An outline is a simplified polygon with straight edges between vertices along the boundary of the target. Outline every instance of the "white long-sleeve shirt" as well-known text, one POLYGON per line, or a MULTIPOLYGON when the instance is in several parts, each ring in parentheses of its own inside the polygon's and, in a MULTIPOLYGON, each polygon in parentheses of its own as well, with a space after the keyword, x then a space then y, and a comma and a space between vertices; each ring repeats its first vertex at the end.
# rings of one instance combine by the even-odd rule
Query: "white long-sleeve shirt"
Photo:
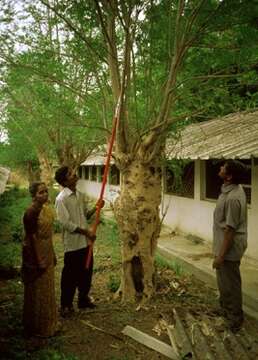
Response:
POLYGON ((58 220, 61 224, 63 229, 64 252, 73 251, 81 249, 87 246, 87 241, 85 236, 74 232, 77 227, 83 228, 83 229, 87 228, 87 221, 86 217, 87 211, 87 203, 86 196, 80 192, 76 190, 76 192, 72 192, 69 188, 65 187, 59 194, 56 199, 55 205, 58 220))

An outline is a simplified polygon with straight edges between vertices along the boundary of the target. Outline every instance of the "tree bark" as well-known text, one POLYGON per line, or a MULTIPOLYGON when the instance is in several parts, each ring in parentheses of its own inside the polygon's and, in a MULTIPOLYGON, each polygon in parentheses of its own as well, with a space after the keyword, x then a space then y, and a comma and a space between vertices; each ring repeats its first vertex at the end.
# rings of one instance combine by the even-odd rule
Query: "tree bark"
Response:
POLYGON ((52 185, 54 181, 54 177, 53 168, 51 163, 47 157, 43 154, 39 152, 38 151, 38 156, 40 171, 40 175, 41 181, 43 181, 47 186, 51 186, 52 185))
POLYGON ((34 167, 32 161, 28 161, 27 164, 27 172, 28 180, 29 184, 30 184, 35 181, 40 181, 40 172, 38 168, 35 169, 35 165, 34 167))
POLYGON ((161 200, 161 173, 160 162, 157 160, 150 165, 146 165, 140 160, 136 158, 125 169, 121 171, 122 182, 120 195, 115 202, 114 206, 114 210, 120 233, 120 237, 122 244, 122 277, 119 291, 122 296, 122 300, 128 302, 133 302, 138 299, 144 302, 151 297, 155 289, 154 278, 154 256, 157 245, 157 241, 160 231, 160 226, 159 207, 161 200))

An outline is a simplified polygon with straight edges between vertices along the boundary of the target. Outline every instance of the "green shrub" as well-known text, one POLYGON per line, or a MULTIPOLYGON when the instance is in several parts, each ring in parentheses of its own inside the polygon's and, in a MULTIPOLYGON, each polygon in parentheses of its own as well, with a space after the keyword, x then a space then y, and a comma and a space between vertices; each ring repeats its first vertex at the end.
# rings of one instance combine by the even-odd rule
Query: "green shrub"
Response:
POLYGON ((31 202, 31 198, 27 190, 16 188, 18 187, 14 187, 4 193, 0 197, 0 241, 4 242, 12 240, 15 241, 21 241, 23 233, 23 227, 22 220, 23 214, 25 210, 31 202))
POLYGON ((37 351, 39 352, 34 353, 34 359, 37 360, 78 360, 78 358, 76 355, 70 354, 65 354, 56 350, 52 349, 44 349, 42 350, 37 351))
POLYGON ((181 265, 175 260, 168 260, 158 253, 157 253, 155 257, 155 266, 161 269, 170 269, 174 271, 177 276, 181 276, 183 273, 183 269, 181 265))
POLYGON ((59 221, 55 220, 54 219, 53 228, 54 233, 61 233, 62 231, 62 226, 59 221))
POLYGON ((120 285, 120 278, 119 278, 116 276, 111 274, 109 277, 109 279, 107 285, 108 289, 112 292, 115 293, 118 289, 120 285))
POLYGON ((4 244, 0 243, 0 269, 4 268, 6 269, 10 269, 19 267, 21 264, 21 244, 19 244, 15 242, 10 242, 4 244))

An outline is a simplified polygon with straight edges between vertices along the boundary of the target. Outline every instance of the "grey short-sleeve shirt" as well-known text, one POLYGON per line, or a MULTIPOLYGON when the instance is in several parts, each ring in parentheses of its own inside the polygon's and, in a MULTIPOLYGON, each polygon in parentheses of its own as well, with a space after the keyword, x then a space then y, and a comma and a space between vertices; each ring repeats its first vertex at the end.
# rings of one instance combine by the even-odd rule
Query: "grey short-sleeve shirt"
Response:
POLYGON ((218 256, 224 239, 224 232, 226 225, 232 227, 235 231, 234 239, 231 247, 225 257, 226 260, 237 261, 241 259, 247 247, 247 206, 245 193, 241 185, 232 184, 226 185, 222 184, 221 193, 217 201, 216 207, 214 211, 213 234, 213 252, 215 256, 218 256))

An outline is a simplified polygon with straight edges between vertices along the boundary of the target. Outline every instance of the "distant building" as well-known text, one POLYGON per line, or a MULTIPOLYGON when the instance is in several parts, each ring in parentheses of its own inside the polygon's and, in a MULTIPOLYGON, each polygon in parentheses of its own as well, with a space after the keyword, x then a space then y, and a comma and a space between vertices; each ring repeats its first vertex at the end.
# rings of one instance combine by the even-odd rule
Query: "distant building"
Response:
MULTIPOLYGON (((244 112, 231 114, 224 117, 189 125, 178 135, 177 139, 168 141, 166 149, 168 161, 184 160, 186 162, 182 174, 180 187, 176 185, 175 175, 169 166, 164 167, 163 175, 163 200, 161 208, 168 210, 163 222, 173 230, 197 236, 209 242, 212 242, 212 228, 213 216, 216 200, 220 192, 221 182, 218 176, 219 167, 224 159, 239 159, 247 166, 248 172, 242 184, 246 193, 248 202, 248 243, 247 256, 258 261, 258 243, 257 239, 258 229, 258 111, 253 112, 244 112)), ((88 158, 81 166, 80 171, 82 189, 88 193, 99 195, 105 159, 103 155, 88 158)), ((106 199, 111 200, 117 196, 119 189, 119 173, 113 162, 105 195, 106 199)))
MULTIPOLYGON (((104 166, 106 158, 106 153, 103 151, 97 154, 90 155, 85 162, 83 162, 79 168, 79 175, 80 179, 78 183, 79 188, 83 191, 97 198, 100 193, 101 187, 104 171, 104 166)), ((111 157, 109 172, 105 192, 105 200, 112 202, 116 197, 118 195, 120 182, 120 173, 115 164, 113 159, 111 157)))

